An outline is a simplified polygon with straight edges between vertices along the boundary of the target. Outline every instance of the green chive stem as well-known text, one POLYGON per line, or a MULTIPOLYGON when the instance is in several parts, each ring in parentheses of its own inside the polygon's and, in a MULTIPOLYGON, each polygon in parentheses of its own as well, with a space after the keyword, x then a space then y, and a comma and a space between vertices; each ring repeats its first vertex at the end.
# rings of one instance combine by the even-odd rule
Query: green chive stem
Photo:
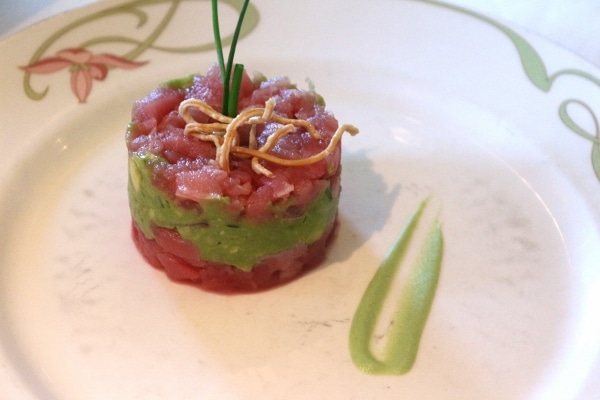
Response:
POLYGON ((218 61, 223 83, 223 100, 222 113, 227 116, 234 117, 237 115, 237 107, 243 71, 243 65, 239 64, 235 64, 235 71, 231 71, 234 69, 234 59, 236 46, 238 41, 246 11, 250 0, 245 0, 242 6, 232 40, 227 65, 225 65, 219 27, 218 14, 218 0, 212 0, 213 34, 214 32, 218 61))
POLYGON ((231 90, 230 95, 228 101, 228 111, 231 113, 230 117, 237 115, 238 102, 239 98, 241 83, 243 75, 244 68, 244 64, 235 64, 231 86, 231 90))
POLYGON ((220 69, 223 82, 225 87, 225 66, 223 52, 222 43, 220 33, 218 13, 218 0, 212 0, 212 16, 213 30, 218 62, 220 69))

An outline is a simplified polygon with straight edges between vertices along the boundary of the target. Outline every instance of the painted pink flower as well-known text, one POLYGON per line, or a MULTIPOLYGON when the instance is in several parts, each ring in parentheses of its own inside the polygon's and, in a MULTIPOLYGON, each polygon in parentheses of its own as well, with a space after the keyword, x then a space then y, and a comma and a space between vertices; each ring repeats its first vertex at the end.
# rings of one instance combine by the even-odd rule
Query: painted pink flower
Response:
POLYGON ((98 54, 94 54, 87 50, 82 48, 69 48, 57 52, 56 56, 44 58, 32 64, 20 68, 25 71, 36 74, 48 74, 56 72, 63 69, 68 68, 71 75, 70 83, 72 91, 81 103, 85 102, 91 92, 93 80, 103 81, 106 77, 110 68, 114 68, 131 69, 139 67, 148 62, 134 62, 118 56, 106 53, 98 54))

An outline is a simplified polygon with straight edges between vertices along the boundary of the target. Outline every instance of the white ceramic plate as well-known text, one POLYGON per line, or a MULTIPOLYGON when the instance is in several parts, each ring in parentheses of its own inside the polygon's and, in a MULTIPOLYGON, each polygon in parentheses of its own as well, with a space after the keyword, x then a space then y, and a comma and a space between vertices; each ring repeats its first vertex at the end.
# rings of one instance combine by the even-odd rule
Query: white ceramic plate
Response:
MULTIPOLYGON (((2 156, 0 162, 0 397, 15 399, 306 399, 420 398, 427 399, 590 399, 598 392, 600 329, 600 136, 596 112, 600 109, 599 70, 549 43, 466 11, 426 1, 305 1, 253 2, 261 18, 239 44, 236 59, 252 71, 289 76, 301 85, 309 76, 340 121, 358 125, 362 133, 344 141, 344 169, 340 232, 325 266, 282 288, 254 295, 221 296, 176 284, 145 264, 131 244, 126 189, 126 153, 123 138, 132 102, 163 81, 206 69, 215 59, 214 51, 187 48, 212 43, 209 1, 105 1, 46 21, 0 42, 0 103, 2 156), (439 285, 413 369, 401 376, 371 376, 353 365, 348 348, 350 322, 368 282, 409 217, 423 199, 432 198, 444 231, 445 249, 439 285), (71 86, 72 68, 28 75, 19 68, 76 46, 148 63, 133 69, 113 68, 87 91, 84 74, 71 86)), ((221 30, 229 34, 237 12, 224 3, 221 30)))

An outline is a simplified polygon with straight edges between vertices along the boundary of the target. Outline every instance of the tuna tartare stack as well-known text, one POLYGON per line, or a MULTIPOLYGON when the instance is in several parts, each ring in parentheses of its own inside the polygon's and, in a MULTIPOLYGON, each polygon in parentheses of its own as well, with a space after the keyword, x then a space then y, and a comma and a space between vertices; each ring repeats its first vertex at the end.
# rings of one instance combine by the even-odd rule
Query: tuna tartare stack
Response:
POLYGON ((126 136, 129 160, 129 200, 132 218, 132 234, 138 249, 150 264, 165 271, 170 278, 193 283, 207 290, 225 292, 248 292, 264 289, 287 282, 322 261, 335 230, 340 189, 341 136, 344 132, 357 133, 356 128, 348 125, 339 126, 332 114, 326 110, 323 99, 313 90, 300 90, 286 78, 266 79, 260 76, 251 81, 241 64, 233 64, 233 55, 249 0, 244 0, 226 66, 219 31, 217 0, 212 0, 213 24, 218 61, 204 76, 195 75, 166 83, 135 103, 126 136))
POLYGON ((234 118, 220 113, 223 97, 223 85, 220 70, 215 64, 205 76, 197 75, 166 83, 135 103, 126 136, 129 160, 129 196, 134 240, 140 252, 150 264, 164 270, 171 279, 191 282, 210 291, 256 291, 289 281, 322 261, 334 232, 340 193, 341 153, 340 138, 343 132, 357 133, 353 126, 340 126, 332 114, 325 109, 323 99, 313 90, 300 90, 286 78, 252 80, 244 72, 239 89, 238 112, 234 118))

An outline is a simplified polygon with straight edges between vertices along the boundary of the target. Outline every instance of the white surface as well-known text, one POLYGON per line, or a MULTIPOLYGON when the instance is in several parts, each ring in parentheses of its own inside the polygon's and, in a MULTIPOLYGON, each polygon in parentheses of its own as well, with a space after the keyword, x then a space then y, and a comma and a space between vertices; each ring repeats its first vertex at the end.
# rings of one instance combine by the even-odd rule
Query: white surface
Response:
POLYGON ((562 46, 596 64, 600 66, 600 45, 597 39, 600 35, 600 26, 597 22, 597 17, 600 13, 600 2, 592 0, 507 0, 451 0, 447 3, 459 5, 479 12, 498 20, 510 22, 530 31, 542 36, 558 45, 562 46))
MULTIPOLYGON (((150 51, 139 57, 152 62, 136 71, 111 71, 105 82, 96 82, 86 105, 79 105, 69 88, 67 73, 35 77, 35 87, 50 86, 47 97, 35 103, 23 94, 21 64, 27 61, 39 43, 62 26, 103 6, 95 6, 42 24, 0 43, 0 56, 15 65, 0 64, 3 87, 0 97, 1 141, 10 151, 0 161, 0 302, 0 397, 45 399, 300 398, 356 399, 369 398, 520 399, 593 399, 598 390, 600 327, 597 311, 600 306, 600 195, 589 157, 591 142, 574 134, 558 119, 557 108, 567 98, 581 98, 594 110, 600 109, 598 88, 575 76, 559 79, 548 93, 539 90, 526 78, 512 43, 493 26, 454 11, 413 1, 382 0, 345 7, 346 2, 288 1, 280 7, 299 17, 282 26, 265 1, 256 3, 261 11, 260 27, 241 43, 237 55, 250 68, 272 75, 285 73, 301 84, 308 74, 341 121, 359 125, 362 134, 345 142, 341 232, 326 265, 295 283, 259 295, 230 297, 213 295, 172 283, 142 262, 129 241, 123 135, 132 101, 164 80, 204 69, 214 58, 213 52, 187 55, 150 51), (432 195, 439 204, 446 245, 441 281, 414 370, 402 377, 374 377, 361 373, 351 363, 347 346, 349 323, 364 288, 409 215, 423 198, 432 195), (288 44, 308 11, 321 7, 308 38, 288 44), (318 39, 336 18, 352 21, 359 15, 365 27, 378 26, 379 31, 338 23, 325 42, 318 39), (278 51, 255 54, 259 45, 278 51)), ((551 72, 564 68, 579 68, 599 77, 599 70, 539 38, 526 35, 551 72)), ((200 11, 182 13, 160 43, 177 44, 183 29, 200 11)), ((78 33, 94 37, 133 28, 119 19, 78 33)), ((591 129, 584 113, 579 123, 591 129)))
MULTIPOLYGON (((600 26, 597 22, 597 17, 600 13, 600 2, 592 0, 448 0, 447 3, 456 5, 477 11, 494 19, 512 23, 546 38, 551 41, 572 51, 595 64, 600 65, 600 43, 597 39, 600 35, 600 26)), ((0 38, 8 35, 39 21, 57 14, 63 11, 104 0, 0 0, 0 38)), ((348 3, 357 2, 353 0, 348 3)))
POLYGON ((65 11, 90 4, 100 0, 4 0, 0 0, 0 8, 2 11, 0 14, 0 37, 4 37, 13 33, 30 25, 65 11))

